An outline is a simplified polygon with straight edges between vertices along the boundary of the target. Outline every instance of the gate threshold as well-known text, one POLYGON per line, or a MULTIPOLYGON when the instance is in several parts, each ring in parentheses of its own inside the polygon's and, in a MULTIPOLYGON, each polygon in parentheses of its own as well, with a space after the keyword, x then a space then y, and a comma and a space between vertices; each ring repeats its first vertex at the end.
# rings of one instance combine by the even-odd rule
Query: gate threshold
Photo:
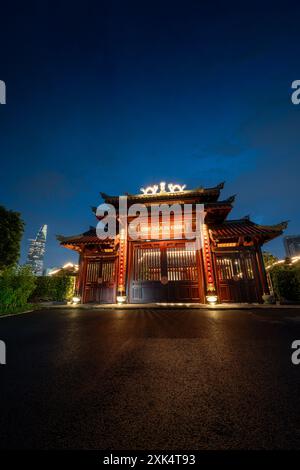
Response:
POLYGON ((126 310, 149 309, 208 309, 213 310, 217 309, 224 310, 258 309, 277 309, 288 308, 292 309, 294 308, 299 309, 300 305, 284 305, 276 304, 276 305, 252 303, 253 304, 245 303, 235 303, 217 304, 213 305, 196 303, 154 303, 132 304, 97 304, 93 303, 85 304, 68 304, 60 305, 48 303, 40 306, 55 308, 60 308, 67 309, 65 308, 87 309, 102 309, 126 310))

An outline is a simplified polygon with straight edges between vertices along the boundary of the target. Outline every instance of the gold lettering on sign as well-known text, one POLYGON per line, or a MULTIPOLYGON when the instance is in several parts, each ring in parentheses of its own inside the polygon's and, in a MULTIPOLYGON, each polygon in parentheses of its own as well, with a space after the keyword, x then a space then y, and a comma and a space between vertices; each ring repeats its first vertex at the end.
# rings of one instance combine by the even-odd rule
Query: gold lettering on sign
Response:
POLYGON ((186 189, 186 185, 182 185, 169 183, 168 186, 165 182, 161 182, 157 185, 149 186, 145 188, 141 188, 141 192, 145 195, 152 195, 170 192, 168 193, 182 192, 186 189), (168 190, 167 192, 166 187, 167 186, 168 190))

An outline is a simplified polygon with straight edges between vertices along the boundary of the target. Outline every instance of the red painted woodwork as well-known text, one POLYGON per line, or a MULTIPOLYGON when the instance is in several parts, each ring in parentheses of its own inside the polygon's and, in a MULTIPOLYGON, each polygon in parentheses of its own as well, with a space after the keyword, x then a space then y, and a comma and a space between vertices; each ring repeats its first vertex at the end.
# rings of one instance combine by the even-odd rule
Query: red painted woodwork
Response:
MULTIPOLYGON (((271 226, 262 226, 254 223, 247 217, 237 220, 226 220, 233 206, 234 197, 219 201, 219 197, 224 184, 222 183, 213 188, 199 188, 170 193, 128 195, 126 202, 129 209, 132 204, 141 203, 149 207, 159 204, 190 204, 193 208, 190 215, 190 220, 193 225, 196 217, 196 204, 203 204, 205 215, 203 231, 203 248, 194 252, 187 250, 185 240, 178 240, 178 236, 169 241, 162 238, 172 238, 172 229, 170 236, 164 234, 162 222, 150 235, 145 235, 143 241, 131 241, 127 235, 127 226, 122 217, 118 196, 111 196, 101 193, 105 203, 114 205, 118 219, 119 232, 116 239, 101 240, 97 237, 96 228, 91 228, 85 233, 68 237, 58 236, 60 242, 64 247, 80 252, 80 265, 77 286, 78 293, 84 302, 110 303, 115 302, 118 294, 131 303, 154 302, 205 302, 208 295, 217 295, 219 302, 261 302, 263 293, 269 292, 265 269, 261 253, 261 246, 266 242, 282 234, 287 225, 285 222, 271 226)), ((171 227, 176 225, 177 220, 174 216, 170 221, 171 227)))
POLYGON ((259 277, 258 267, 255 255, 255 251, 245 250, 241 250, 237 251, 229 251, 217 252, 214 254, 215 262, 215 268, 217 280, 218 294, 220 302, 250 302, 261 302, 262 290, 258 281, 259 277))
POLYGON ((129 281, 128 289, 130 302, 134 303, 153 302, 203 302, 203 296, 202 274, 200 266, 199 253, 194 250, 186 249, 185 242, 164 242, 146 242, 142 243, 136 242, 131 243, 130 255, 131 259, 129 281))
POLYGON ((83 298, 85 303, 93 302, 94 303, 114 303, 116 294, 116 263, 115 259, 109 259, 106 258, 102 259, 88 259, 86 263, 86 275, 83 292, 83 298))

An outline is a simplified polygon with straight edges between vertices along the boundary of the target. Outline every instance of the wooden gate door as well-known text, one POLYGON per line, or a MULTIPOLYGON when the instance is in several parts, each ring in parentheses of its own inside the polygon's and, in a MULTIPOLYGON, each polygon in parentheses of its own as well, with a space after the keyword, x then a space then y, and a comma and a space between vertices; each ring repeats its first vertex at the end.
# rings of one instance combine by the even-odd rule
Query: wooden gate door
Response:
POLYGON ((165 290, 165 286, 161 283, 162 273, 162 257, 160 245, 157 243, 149 243, 145 244, 134 244, 132 248, 132 270, 130 284, 130 301, 133 303, 138 303, 157 302, 165 300, 166 295, 165 290))
POLYGON ((114 303, 116 294, 116 278, 115 259, 100 259, 98 260, 92 260, 88 261, 87 267, 85 288, 84 297, 84 303, 114 303))
POLYGON ((228 302, 247 303, 258 302, 261 300, 257 283, 258 283, 259 275, 254 251, 241 251, 239 252, 231 252, 215 253, 215 262, 217 275, 218 289, 220 300, 222 302, 228 302))
POLYGON ((167 286, 168 292, 168 302, 200 302, 200 291, 199 274, 200 264, 196 250, 192 249, 187 249, 184 243, 169 246, 167 245, 165 250, 166 258, 167 276, 168 282, 167 286))
POLYGON ((160 302, 199 302, 200 298, 199 285, 199 264, 197 254, 195 250, 187 250, 184 242, 165 242, 155 243, 149 242, 142 244, 133 244, 131 251, 131 272, 129 289, 130 293, 130 302, 135 303, 160 302))

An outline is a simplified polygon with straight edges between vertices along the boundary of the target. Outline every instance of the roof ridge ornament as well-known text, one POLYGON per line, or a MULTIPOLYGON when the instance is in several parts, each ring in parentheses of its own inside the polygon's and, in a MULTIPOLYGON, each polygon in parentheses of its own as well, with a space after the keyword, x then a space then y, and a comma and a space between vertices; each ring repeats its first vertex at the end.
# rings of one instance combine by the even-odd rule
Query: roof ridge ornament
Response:
POLYGON ((224 202, 233 203, 235 201, 236 195, 236 194, 233 195, 227 198, 224 202))
POLYGON ((152 185, 154 186, 149 186, 145 188, 140 188, 141 192, 145 195, 152 195, 164 193, 171 193, 182 192, 186 189, 186 185, 173 184, 171 183, 167 184, 164 182, 160 182, 158 186, 158 184, 152 185))
POLYGON ((103 200, 104 198, 104 200, 109 198, 110 197, 107 193, 103 192, 100 192, 100 194, 102 198, 103 200))
POLYGON ((288 228, 289 221, 283 221, 277 224, 273 225, 274 228, 278 230, 284 230, 288 228))

